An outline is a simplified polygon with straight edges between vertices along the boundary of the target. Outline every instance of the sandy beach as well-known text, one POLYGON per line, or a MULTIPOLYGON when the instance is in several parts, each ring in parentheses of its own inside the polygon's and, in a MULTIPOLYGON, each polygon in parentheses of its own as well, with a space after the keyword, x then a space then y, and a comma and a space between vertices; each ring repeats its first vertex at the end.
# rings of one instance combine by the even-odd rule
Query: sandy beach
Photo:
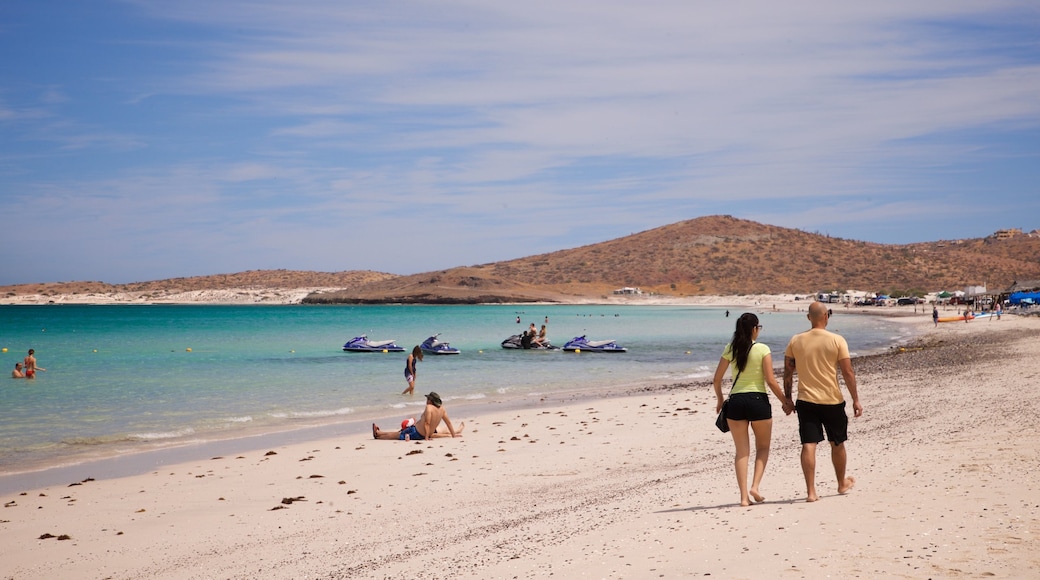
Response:
MULTIPOLYGON (((111 479, 96 478, 85 465, 65 484, 5 494, 0 519, 2 578, 514 578, 785 577, 1018 578, 1035 576, 1040 560, 1034 548, 1040 526, 1037 444, 1040 317, 1016 317, 932 326, 927 316, 907 318, 926 332, 918 345, 854 361, 865 415, 850 421, 849 472, 858 482, 848 495, 837 495, 826 451, 818 455, 819 502, 807 504, 799 462, 796 418, 783 416, 775 402, 772 454, 762 489, 766 502, 742 509, 732 470, 733 441, 713 427, 714 396, 708 384, 648 385, 624 393, 546 398, 536 407, 516 409, 448 409, 456 423, 465 421, 465 437, 424 442, 375 441, 362 429, 320 440, 163 466, 141 475, 111 479)), ((384 427, 392 428, 404 417, 387 417, 384 427)))

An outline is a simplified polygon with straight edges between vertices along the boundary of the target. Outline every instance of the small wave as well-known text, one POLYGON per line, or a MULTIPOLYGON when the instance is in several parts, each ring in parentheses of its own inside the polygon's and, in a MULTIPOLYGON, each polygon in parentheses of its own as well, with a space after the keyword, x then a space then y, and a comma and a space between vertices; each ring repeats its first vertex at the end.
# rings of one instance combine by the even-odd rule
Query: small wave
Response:
POLYGON ((181 437, 188 435, 194 434, 195 430, 191 428, 186 428, 175 431, 143 433, 132 434, 128 435, 128 440, 154 440, 169 439, 181 437))
POLYGON ((495 390, 499 394, 506 394, 513 389, 510 388, 512 387, 500 387, 495 390))
POLYGON ((272 413, 271 416, 277 418, 315 418, 353 414, 355 409, 347 407, 334 410, 310 411, 297 411, 285 413, 272 413))
POLYGON ((486 398, 486 395, 482 393, 476 393, 478 394, 465 395, 467 396, 459 397, 465 400, 477 400, 486 398))
POLYGON ((253 421, 253 418, 250 416, 243 416, 241 417, 231 417, 224 420, 232 423, 244 423, 253 421))

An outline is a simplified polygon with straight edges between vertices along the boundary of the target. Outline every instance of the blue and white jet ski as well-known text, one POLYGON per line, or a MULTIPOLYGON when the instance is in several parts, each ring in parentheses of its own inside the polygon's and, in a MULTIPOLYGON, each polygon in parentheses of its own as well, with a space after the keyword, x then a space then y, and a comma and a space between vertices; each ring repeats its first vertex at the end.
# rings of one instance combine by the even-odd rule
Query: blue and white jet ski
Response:
POLYGON ((394 340, 370 341, 366 335, 362 335, 350 339, 343 347, 343 351, 350 352, 403 352, 405 349, 396 345, 394 340))
POLYGON ((439 333, 426 339, 420 346, 421 349, 424 354, 437 355, 445 355, 460 354, 460 350, 452 346, 447 342, 438 341, 439 333))
POLYGON ((573 352, 599 352, 620 353, 627 352, 627 349, 618 345, 614 340, 590 341, 583 335, 574 338, 566 343, 563 348, 564 351, 573 352))

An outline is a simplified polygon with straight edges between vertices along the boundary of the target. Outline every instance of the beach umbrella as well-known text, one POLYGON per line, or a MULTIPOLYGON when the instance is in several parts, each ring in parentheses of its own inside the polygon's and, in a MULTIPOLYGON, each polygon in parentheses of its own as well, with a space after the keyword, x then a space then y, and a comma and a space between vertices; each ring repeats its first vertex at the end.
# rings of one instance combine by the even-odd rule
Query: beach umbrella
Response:
POLYGON ((942 298, 948 298, 952 296, 953 295, 949 292, 944 290, 937 295, 937 297, 942 298))

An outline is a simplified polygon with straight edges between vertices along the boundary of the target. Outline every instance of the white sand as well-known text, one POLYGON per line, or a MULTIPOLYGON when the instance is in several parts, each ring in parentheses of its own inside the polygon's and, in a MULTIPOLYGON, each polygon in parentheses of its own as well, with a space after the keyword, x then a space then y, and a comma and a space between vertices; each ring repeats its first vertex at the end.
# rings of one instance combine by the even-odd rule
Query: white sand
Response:
POLYGON ((865 416, 850 420, 849 473, 858 479, 850 494, 837 496, 828 455, 822 447, 818 457, 819 502, 807 503, 798 457, 796 419, 776 411, 772 453, 762 490, 767 503, 741 509, 732 469, 733 441, 713 428, 714 396, 706 385, 658 390, 613 399, 546 401, 542 407, 467 417, 464 438, 419 442, 374 441, 367 434, 283 447, 166 467, 145 475, 3 495, 0 513, 0 576, 7 578, 319 578, 663 578, 686 577, 739 578, 1035 578, 1039 567, 1040 496, 1037 434, 1040 320, 1005 316, 1002 321, 946 324, 930 332, 935 340, 974 339, 978 347, 928 348, 856 361, 865 416), (39 539, 42 534, 69 535, 69 540, 39 539))

